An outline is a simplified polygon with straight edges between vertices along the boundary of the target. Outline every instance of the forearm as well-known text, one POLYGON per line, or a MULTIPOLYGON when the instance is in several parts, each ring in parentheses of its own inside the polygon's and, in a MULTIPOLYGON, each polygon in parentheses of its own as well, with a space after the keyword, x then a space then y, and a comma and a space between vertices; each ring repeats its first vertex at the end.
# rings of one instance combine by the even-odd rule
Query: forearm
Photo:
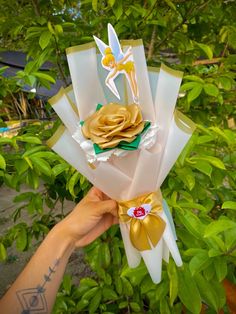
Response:
POLYGON ((31 313, 31 311, 35 312, 39 311, 45 313, 50 313, 52 309, 56 296, 59 287, 69 258, 74 249, 74 245, 73 241, 64 235, 60 228, 60 224, 52 229, 18 278, 0 301, 0 312, 7 314, 31 313))

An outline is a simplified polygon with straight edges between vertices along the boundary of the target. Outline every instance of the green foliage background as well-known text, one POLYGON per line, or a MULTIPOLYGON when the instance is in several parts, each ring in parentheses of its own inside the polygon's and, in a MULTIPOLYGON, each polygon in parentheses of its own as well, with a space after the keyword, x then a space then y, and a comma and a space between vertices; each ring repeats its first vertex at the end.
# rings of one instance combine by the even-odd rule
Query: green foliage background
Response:
MULTIPOLYGON (((228 313, 222 281, 226 278, 235 283, 236 247, 236 183, 235 120, 236 32, 236 2, 228 0, 196 0, 124 1, 112 0, 56 1, 36 0, 28 1, 0 1, 0 17, 1 49, 24 50, 30 57, 24 71, 19 71, 14 78, 3 78, 4 68, 0 69, 0 107, 5 108, 25 83, 35 88, 42 85, 48 87, 59 77, 68 85, 68 70, 64 48, 92 41, 93 34, 107 41, 106 23, 110 22, 115 27, 120 39, 143 39, 149 66, 158 66, 163 62, 185 72, 177 107, 196 122, 197 129, 162 186, 162 191, 171 209, 176 225, 179 246, 184 262, 183 268, 177 268, 172 260, 163 266, 163 279, 160 285, 153 285, 143 263, 135 271, 128 268, 118 227, 113 227, 105 234, 85 249, 87 261, 95 273, 94 277, 81 279, 79 287, 73 286, 70 276, 65 276, 53 313, 181 313, 184 306, 186 313, 200 313, 202 301, 208 305, 207 313, 216 313, 222 308, 228 313), (51 61, 54 67, 49 71, 41 71, 40 67, 46 61, 51 61)), ((41 239, 55 223, 63 217, 63 209, 60 215, 55 215, 53 210, 56 202, 68 199, 79 200, 90 186, 86 179, 48 148, 44 143, 59 125, 59 121, 28 126, 12 139, 0 138, 0 182, 20 192, 14 201, 20 205, 13 215, 14 225, 0 239, 0 260, 6 260, 7 250, 15 241, 19 250, 24 251, 28 249, 33 238, 41 239), (22 211, 27 211, 31 219, 28 224, 20 219, 22 211), (26 184, 35 191, 20 194, 22 184, 26 184), (40 182, 44 184, 44 192, 37 192, 40 182), (47 205, 51 210, 44 210, 47 205)))

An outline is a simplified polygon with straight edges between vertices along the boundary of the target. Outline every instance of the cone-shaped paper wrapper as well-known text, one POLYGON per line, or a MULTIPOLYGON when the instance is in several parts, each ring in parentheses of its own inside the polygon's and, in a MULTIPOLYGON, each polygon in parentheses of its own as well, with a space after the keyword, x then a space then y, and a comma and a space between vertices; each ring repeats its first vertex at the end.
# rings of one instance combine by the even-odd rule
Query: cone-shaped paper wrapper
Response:
MULTIPOLYGON (((94 112, 98 103, 106 104, 114 98, 103 82, 107 71, 100 66, 101 56, 97 54, 95 44, 90 44, 69 48, 67 54, 73 87, 73 91, 69 88, 54 97, 51 102, 55 110, 64 122, 66 129, 60 129, 49 142, 49 146, 87 178, 91 182, 109 196, 117 201, 131 199, 145 193, 156 191, 160 186, 177 159, 190 137, 194 129, 193 123, 183 115, 174 111, 182 76, 180 72, 174 71, 163 65, 159 71, 154 68, 147 69, 143 46, 141 41, 123 41, 123 50, 131 45, 136 71, 136 75, 139 92, 139 100, 144 118, 158 124, 159 128, 156 144, 149 150, 141 149, 131 152, 123 157, 112 156, 107 162, 99 162, 92 166, 88 163, 84 152, 72 136, 78 126, 80 119, 83 120, 94 112), (73 108, 75 100, 79 112, 73 108)), ((139 264, 141 256, 144 260, 150 274, 155 284, 161 281, 161 275, 162 259, 169 260, 169 251, 178 266, 183 264, 176 243, 176 236, 173 230, 173 223, 164 210, 160 215, 167 224, 162 238, 155 248, 151 250, 140 252, 136 250, 130 242, 129 233, 129 224, 121 223, 120 226, 129 265, 134 268, 139 264)), ((131 92, 128 84, 124 77, 119 76, 116 81, 116 85, 122 98, 117 102, 127 104, 131 102, 131 92)))

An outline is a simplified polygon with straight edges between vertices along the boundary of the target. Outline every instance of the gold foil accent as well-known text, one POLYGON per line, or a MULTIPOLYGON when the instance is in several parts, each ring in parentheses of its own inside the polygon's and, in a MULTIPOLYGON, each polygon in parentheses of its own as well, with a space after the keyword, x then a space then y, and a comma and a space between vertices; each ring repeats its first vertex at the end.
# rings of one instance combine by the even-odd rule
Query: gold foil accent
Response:
POLYGON ((183 76, 183 72, 181 71, 175 70, 171 68, 170 68, 164 64, 162 62, 161 66, 160 70, 161 69, 166 72, 173 76, 180 78, 184 77, 183 76))
POLYGON ((65 91, 63 87, 61 87, 58 93, 49 99, 48 101, 52 107, 54 105, 64 96, 65 92, 65 91))
POLYGON ((154 72, 159 73, 160 72, 160 68, 156 67, 148 66, 148 72, 154 72))
POLYGON ((125 141, 129 143, 133 141, 139 133, 141 133, 144 127, 144 123, 141 112, 140 108, 135 104, 127 105, 122 105, 115 103, 110 103, 104 106, 86 119, 82 127, 82 132, 85 137, 92 140, 92 142, 97 144, 101 149, 110 148, 116 147, 121 141, 125 141))
POLYGON ((47 140, 46 144, 51 148, 54 146, 61 137, 65 131, 66 129, 64 125, 60 125, 56 131, 51 138, 47 140))
POLYGON ((161 238, 164 232, 166 224, 165 221, 157 214, 163 212, 162 205, 162 196, 160 190, 159 191, 143 195, 128 201, 122 201, 118 202, 119 214, 120 221, 126 223, 130 223, 130 238, 131 242, 136 249, 140 251, 150 250, 157 245, 161 238), (131 217, 126 212, 132 207, 138 208, 144 204, 151 204, 151 212, 143 219, 139 219, 131 217))
POLYGON ((120 40, 121 45, 122 47, 127 46, 135 47, 140 46, 144 45, 143 44, 143 40, 141 39, 134 40, 130 39, 132 40, 120 40))
POLYGON ((88 162, 88 166, 93 170, 97 168, 96 167, 93 163, 88 162))
POLYGON ((67 55, 73 53, 82 51, 93 48, 96 48, 96 46, 95 42, 90 42, 85 44, 84 44, 71 47, 70 47, 66 49, 66 53, 67 55))
POLYGON ((186 116, 179 111, 177 110, 175 110, 174 115, 175 122, 176 124, 180 129, 186 133, 191 134, 193 133, 196 128, 196 127, 195 123, 186 116))
POLYGON ((70 85, 65 88, 64 89, 66 93, 68 93, 72 91, 73 89, 73 85, 72 84, 70 85))
POLYGON ((65 93, 66 98, 67 96, 68 101, 70 104, 70 105, 78 117, 79 117, 79 114, 78 109, 76 105, 74 103, 70 98, 67 93, 66 95, 65 93))

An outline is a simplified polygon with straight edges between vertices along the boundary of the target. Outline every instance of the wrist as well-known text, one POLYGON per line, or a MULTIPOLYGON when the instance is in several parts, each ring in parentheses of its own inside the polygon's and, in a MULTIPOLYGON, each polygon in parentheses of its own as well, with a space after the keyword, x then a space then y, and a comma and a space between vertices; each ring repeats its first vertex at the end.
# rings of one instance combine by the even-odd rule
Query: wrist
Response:
POLYGON ((71 255, 75 248, 75 240, 71 237, 68 234, 61 224, 62 223, 59 223, 53 227, 49 233, 48 236, 51 241, 53 241, 53 243, 59 252, 60 254, 60 256, 67 255, 68 257, 71 255))

